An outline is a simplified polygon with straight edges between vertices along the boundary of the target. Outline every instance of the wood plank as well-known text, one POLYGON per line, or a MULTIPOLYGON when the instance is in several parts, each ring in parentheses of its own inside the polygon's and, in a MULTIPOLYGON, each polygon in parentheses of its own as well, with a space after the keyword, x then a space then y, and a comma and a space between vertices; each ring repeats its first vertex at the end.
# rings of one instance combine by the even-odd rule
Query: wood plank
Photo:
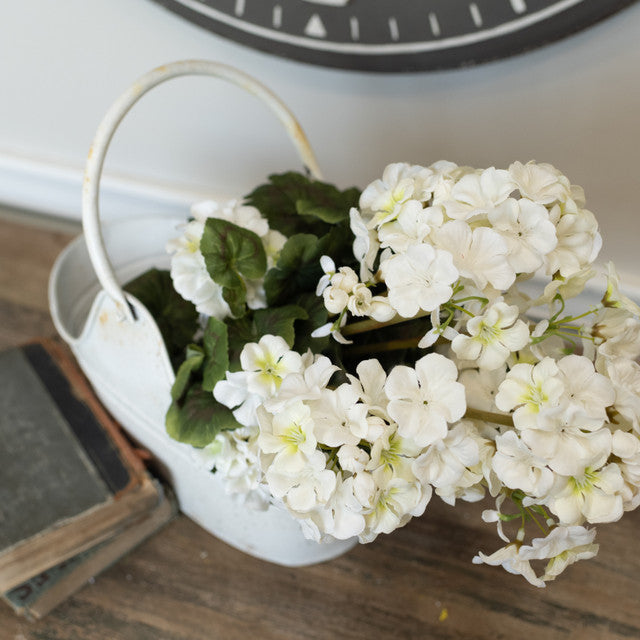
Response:
MULTIPOLYGON (((516 638, 543 638, 547 640, 627 640, 640 637, 640 551, 639 546, 640 512, 628 513, 620 522, 598 527, 601 549, 598 558, 575 565, 543 590, 531 587, 520 577, 507 574, 500 569, 470 564, 478 549, 489 553, 500 546, 494 526, 481 522, 481 511, 492 506, 490 501, 449 507, 434 497, 425 515, 389 536, 381 536, 373 544, 360 546, 341 558, 315 566, 296 569, 280 567, 250 557, 227 546, 182 516, 79 592, 42 621, 30 624, 14 616, 6 605, 0 605, 0 638, 11 640, 207 640, 218 638, 225 640, 376 639, 509 640, 516 638)), ((54 255, 70 236, 40 229, 35 235, 30 228, 28 235, 39 239, 3 257, 4 265, 16 260, 23 266, 0 286, 0 345, 6 346, 53 331, 46 309, 45 284, 54 255)), ((5 247, 25 235, 24 229, 0 221, 0 255, 5 247)))

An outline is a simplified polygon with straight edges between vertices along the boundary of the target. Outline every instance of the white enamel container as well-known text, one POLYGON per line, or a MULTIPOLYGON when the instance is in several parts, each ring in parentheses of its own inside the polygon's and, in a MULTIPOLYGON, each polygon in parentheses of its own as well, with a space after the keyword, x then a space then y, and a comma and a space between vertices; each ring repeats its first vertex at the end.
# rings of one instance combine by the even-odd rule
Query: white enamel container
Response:
POLYGON ((206 61, 183 61, 160 67, 140 78, 109 110, 98 129, 87 163, 83 194, 83 235, 72 242, 57 259, 49 281, 49 301, 55 327, 70 346, 103 403, 132 437, 155 456, 173 487, 183 512, 210 532, 234 547, 262 559, 287 566, 301 566, 328 560, 345 552, 355 544, 354 540, 318 544, 304 538, 296 521, 283 509, 272 505, 265 511, 254 511, 225 493, 223 480, 194 463, 190 447, 172 440, 165 432, 164 417, 169 404, 174 375, 159 329, 147 309, 132 296, 123 292, 121 285, 152 267, 168 268, 169 262, 165 249, 166 241, 176 236, 176 226, 185 221, 163 217, 141 218, 102 224, 99 217, 98 196, 103 163, 111 139, 118 125, 135 102, 150 89, 171 78, 186 75, 204 75, 225 79, 244 88, 264 101, 282 122, 297 148, 305 166, 318 178, 319 173, 315 159, 304 134, 294 117, 278 99, 255 80, 229 67, 206 61))

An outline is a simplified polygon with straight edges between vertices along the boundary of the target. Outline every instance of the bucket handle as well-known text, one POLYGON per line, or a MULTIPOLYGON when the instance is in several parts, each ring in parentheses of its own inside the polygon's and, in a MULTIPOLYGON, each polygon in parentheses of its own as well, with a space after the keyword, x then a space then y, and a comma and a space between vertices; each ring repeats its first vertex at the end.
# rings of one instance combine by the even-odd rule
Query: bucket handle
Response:
POLYGON ((115 131, 127 113, 142 96, 156 86, 172 78, 190 75, 209 76, 229 81, 259 98, 272 110, 283 125, 294 144, 304 165, 317 180, 321 174, 307 138, 293 114, 276 95, 252 77, 232 67, 207 60, 184 60, 161 66, 142 76, 114 102, 99 125, 89 152, 85 169, 82 198, 82 217, 84 233, 89 255, 101 285, 114 302, 125 319, 135 322, 135 315, 117 279, 107 254, 101 231, 99 209, 99 188, 105 157, 115 131))

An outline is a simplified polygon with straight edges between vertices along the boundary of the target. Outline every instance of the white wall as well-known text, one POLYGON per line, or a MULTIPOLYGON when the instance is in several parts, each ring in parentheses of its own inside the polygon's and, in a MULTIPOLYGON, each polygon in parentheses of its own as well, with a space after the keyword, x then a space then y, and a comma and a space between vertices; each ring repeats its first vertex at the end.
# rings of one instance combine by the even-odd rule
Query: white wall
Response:
MULTIPOLYGON (((605 239, 604 258, 615 257, 623 271, 636 271, 640 219, 636 208, 640 159, 640 3, 589 30, 546 48, 501 62, 450 72, 398 75, 365 74, 321 69, 278 59, 240 47, 192 25, 147 0, 32 0, 7 3, 0 9, 0 201, 78 217, 81 168, 96 127, 106 109, 132 80, 156 65, 180 58, 209 58, 237 66, 271 87, 298 115, 315 149, 326 178, 342 185, 364 185, 379 176, 386 163, 403 160, 426 164, 440 158, 477 166, 505 166, 514 159, 550 161, 585 188, 589 206, 599 217, 605 239)), ((241 196, 269 173, 299 167, 295 153, 274 118, 259 102, 230 85, 202 78, 178 80, 154 90, 126 120, 108 158, 107 171, 122 178, 106 183, 105 215, 122 215, 124 203, 135 211, 156 200, 159 210, 173 210, 200 194, 221 192, 241 196)))

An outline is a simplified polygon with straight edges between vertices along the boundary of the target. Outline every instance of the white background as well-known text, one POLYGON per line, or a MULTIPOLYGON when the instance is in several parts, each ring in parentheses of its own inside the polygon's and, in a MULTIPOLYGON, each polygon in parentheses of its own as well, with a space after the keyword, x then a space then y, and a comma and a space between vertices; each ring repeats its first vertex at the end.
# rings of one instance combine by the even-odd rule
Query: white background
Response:
MULTIPOLYGON (((605 242, 603 258, 615 258, 622 271, 635 275, 640 234, 640 217, 637 204, 640 187, 640 3, 590 29, 556 44, 508 60, 451 72, 381 75, 327 70, 291 62, 246 49, 202 30, 148 0, 25 0, 3 3, 0 12, 0 202, 78 217, 82 166, 96 127, 109 105, 135 78, 159 64, 182 58, 209 58, 236 66, 265 83, 294 110, 312 143, 326 179, 344 186, 363 186, 380 175, 386 163, 400 160, 426 164, 442 158, 479 167, 508 165, 512 161, 534 159, 553 163, 586 191, 588 205, 599 217, 605 242)), ((300 167, 292 147, 274 117, 254 98, 223 82, 202 78, 176 80, 149 93, 125 122, 110 152, 106 170, 117 179, 105 184, 110 194, 104 209, 106 215, 124 215, 122 207, 174 209, 201 195, 221 193, 241 196, 271 173, 300 167)))

